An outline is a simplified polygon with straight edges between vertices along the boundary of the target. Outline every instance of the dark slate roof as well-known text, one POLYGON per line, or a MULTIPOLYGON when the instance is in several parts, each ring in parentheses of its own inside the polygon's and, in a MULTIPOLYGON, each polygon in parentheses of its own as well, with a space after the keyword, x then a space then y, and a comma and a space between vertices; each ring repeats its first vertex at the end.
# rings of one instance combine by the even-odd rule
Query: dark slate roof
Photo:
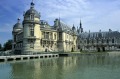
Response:
MULTIPOLYGON (((63 31, 67 33, 72 34, 73 32, 72 28, 69 27, 71 26, 69 26, 63 22, 59 20, 59 24, 58 28, 59 26, 58 30, 61 31, 63 31)), ((50 26, 47 21, 43 20, 40 20, 40 25, 42 26, 39 26, 43 29, 48 29, 55 30, 54 26, 50 26)), ((75 30, 74 28, 74 33, 77 34, 76 28, 75 30)))
POLYGON ((34 14, 35 17, 40 18, 40 14, 33 8, 30 8, 30 9, 26 11, 25 16, 30 16, 30 14, 34 14))
POLYGON ((71 26, 69 26, 63 22, 61 21, 60 20, 59 27, 62 28, 60 29, 64 31, 71 30, 73 30, 69 27, 71 26))
MULTIPOLYGON (((58 28, 59 26, 58 30, 61 31, 65 32, 69 34, 73 34, 73 33, 77 35, 77 32, 74 26, 74 30, 71 30, 73 29, 69 27, 71 26, 69 26, 63 22, 59 20, 59 24, 58 28)), ((50 26, 47 21, 43 20, 40 20, 40 27, 41 29, 45 29, 48 30, 46 29, 57 30, 53 27, 55 26, 50 26)))
POLYGON ((22 29, 22 24, 20 23, 16 23, 13 28, 14 29, 22 29))
POLYGON ((84 39, 85 38, 92 38, 90 39, 97 38, 112 38, 117 37, 115 38, 120 37, 120 33, 117 31, 113 31, 111 32, 91 32, 89 33, 85 32, 80 34, 79 37, 84 39))
MULTIPOLYGON (((69 26, 63 22, 61 20, 59 24, 59 29, 62 31, 66 32, 70 34, 72 34, 73 32, 72 28, 69 27, 71 26, 69 26)), ((74 32, 76 35, 77 33, 77 31, 75 29, 74 32)))
POLYGON ((50 29, 51 27, 48 23, 48 22, 44 20, 40 20, 40 27, 42 28, 46 28, 50 29))

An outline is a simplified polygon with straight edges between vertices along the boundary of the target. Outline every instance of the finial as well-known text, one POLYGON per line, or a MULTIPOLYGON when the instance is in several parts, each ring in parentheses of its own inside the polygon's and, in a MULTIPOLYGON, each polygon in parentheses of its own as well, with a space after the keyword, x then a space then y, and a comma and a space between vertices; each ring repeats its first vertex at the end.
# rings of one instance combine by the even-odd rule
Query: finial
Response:
POLYGON ((35 5, 33 1, 34 0, 32 0, 31 4, 31 8, 34 8, 34 4, 35 5))
POLYGON ((18 20, 18 23, 20 23, 20 18, 16 19, 18 20))

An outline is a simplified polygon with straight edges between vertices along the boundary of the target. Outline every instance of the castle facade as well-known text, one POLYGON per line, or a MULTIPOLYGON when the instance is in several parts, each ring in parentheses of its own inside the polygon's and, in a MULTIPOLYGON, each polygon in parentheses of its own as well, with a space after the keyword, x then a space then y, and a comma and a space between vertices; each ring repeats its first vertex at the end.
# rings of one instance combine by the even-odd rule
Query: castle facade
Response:
POLYGON ((73 26, 72 28, 64 23, 59 19, 55 19, 54 21, 54 25, 52 26, 49 25, 47 21, 43 20, 40 19, 41 16, 40 13, 37 12, 34 7, 34 3, 32 2, 31 1, 30 9, 25 12, 24 15, 24 19, 22 23, 20 23, 20 19, 18 19, 18 21, 13 27, 12 36, 13 34, 13 39, 12 50, 17 54, 26 54, 30 52, 45 52, 49 51, 54 52, 65 52, 76 51, 77 49, 76 40, 77 42, 77 32, 74 25, 73 26))

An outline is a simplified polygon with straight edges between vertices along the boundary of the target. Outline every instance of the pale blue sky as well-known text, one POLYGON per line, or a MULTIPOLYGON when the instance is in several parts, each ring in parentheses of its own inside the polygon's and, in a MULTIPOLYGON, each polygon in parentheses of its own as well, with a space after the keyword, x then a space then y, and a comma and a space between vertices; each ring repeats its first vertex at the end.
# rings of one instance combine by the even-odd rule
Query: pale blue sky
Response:
MULTIPOLYGON (((120 26, 120 0, 34 0, 35 4, 35 7, 37 11, 41 13, 41 19, 46 20, 51 24, 49 25, 53 25, 54 19, 59 17, 59 13, 62 21, 71 26, 74 24, 76 27, 79 26, 80 18, 82 21, 83 27, 85 31, 86 31, 90 30, 96 32, 94 31, 99 31, 100 28, 103 31, 108 31, 109 28, 116 31, 117 29, 119 32, 120 26)), ((30 7, 30 2, 33 0, 0 0, 0 37, 0 43, 2 43, 2 44, 7 41, 7 40, 12 38, 12 33, 13 25, 18 21, 16 20, 19 16, 19 18, 23 19, 23 12, 29 9, 30 7)))

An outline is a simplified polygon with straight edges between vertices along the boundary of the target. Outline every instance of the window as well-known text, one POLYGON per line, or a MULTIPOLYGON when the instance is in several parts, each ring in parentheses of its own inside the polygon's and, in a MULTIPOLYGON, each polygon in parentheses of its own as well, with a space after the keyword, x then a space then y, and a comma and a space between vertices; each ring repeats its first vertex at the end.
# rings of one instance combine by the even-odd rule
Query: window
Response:
POLYGON ((52 33, 50 33, 50 39, 53 39, 52 33))
POLYGON ((49 39, 49 32, 46 32, 45 39, 49 39))
POLYGON ((59 32, 59 40, 62 40, 62 32, 59 32))
POLYGON ((30 46, 30 48, 34 48, 34 40, 29 40, 30 46))
POLYGON ((112 39, 112 43, 114 43, 114 39, 112 39))
POLYGON ((107 38, 107 43, 109 43, 109 40, 107 38))
POLYGON ((34 36, 34 25, 32 25, 34 24, 30 25, 30 36, 34 36))
POLYGON ((32 13, 30 16, 30 20, 34 20, 34 15, 32 13))
POLYGON ((54 38, 56 41, 56 34, 54 34, 54 38))

